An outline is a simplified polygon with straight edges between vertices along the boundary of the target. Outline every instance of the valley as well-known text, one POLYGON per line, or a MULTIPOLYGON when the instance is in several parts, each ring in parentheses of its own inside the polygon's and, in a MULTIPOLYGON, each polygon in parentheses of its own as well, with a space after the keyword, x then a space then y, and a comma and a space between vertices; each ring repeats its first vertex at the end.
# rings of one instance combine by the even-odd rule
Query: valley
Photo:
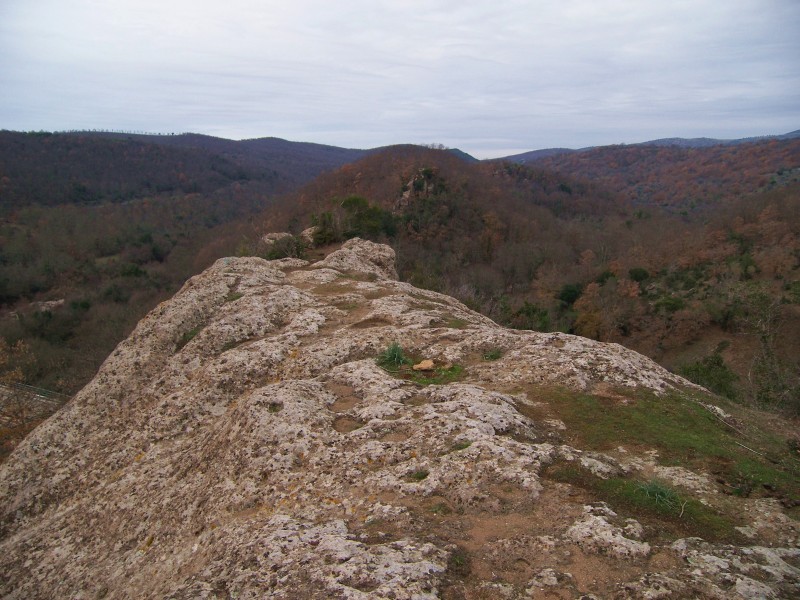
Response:
POLYGON ((111 351, 147 311, 173 294, 185 280, 222 256, 302 254, 313 251, 296 244, 267 247, 260 238, 270 231, 298 232, 317 224, 320 241, 337 244, 353 235, 390 244, 395 249, 400 280, 453 296, 502 325, 519 329, 568 332, 633 348, 729 399, 796 415, 800 401, 797 341, 800 330, 800 139, 772 139, 704 147, 649 145, 614 146, 542 156, 525 164, 506 160, 477 161, 455 151, 406 145, 364 151, 267 139, 238 142, 194 135, 156 136, 93 133, 31 134, 0 132, 0 332, 9 349, 21 341, 27 352, 8 359, 5 369, 13 380, 72 395, 88 381, 111 351))

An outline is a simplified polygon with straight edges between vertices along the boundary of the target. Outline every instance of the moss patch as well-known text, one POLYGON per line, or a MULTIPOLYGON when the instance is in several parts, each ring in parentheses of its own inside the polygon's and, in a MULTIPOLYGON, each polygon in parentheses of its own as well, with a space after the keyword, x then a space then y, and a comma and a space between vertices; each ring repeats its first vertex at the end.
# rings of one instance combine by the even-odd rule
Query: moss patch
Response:
POLYGON ((659 539, 672 540, 689 536, 701 537, 711 542, 736 543, 745 543, 743 536, 736 531, 735 527, 745 524, 734 515, 724 514, 665 484, 657 481, 643 481, 635 478, 621 477, 599 478, 577 465, 570 463, 558 463, 547 468, 542 474, 547 478, 582 488, 599 501, 607 502, 614 510, 624 516, 631 515, 651 529, 652 535, 659 539))
MULTIPOLYGON (((775 433, 760 413, 743 409, 732 403, 723 405, 722 409, 733 414, 736 425, 725 423, 698 402, 710 399, 676 391, 660 397, 648 392, 620 390, 614 399, 559 388, 533 391, 533 395, 547 401, 551 412, 565 423, 569 443, 577 447, 595 450, 609 450, 621 445, 641 449, 657 449, 660 464, 682 466, 712 475, 722 487, 722 491, 732 494, 775 497, 789 505, 800 496, 800 460, 792 455, 786 439, 775 433)), ((527 406, 519 406, 522 412, 532 412, 527 406)), ((723 399, 713 398, 713 402, 719 406, 723 399)), ((535 418, 542 418, 541 414, 528 414, 535 418)))

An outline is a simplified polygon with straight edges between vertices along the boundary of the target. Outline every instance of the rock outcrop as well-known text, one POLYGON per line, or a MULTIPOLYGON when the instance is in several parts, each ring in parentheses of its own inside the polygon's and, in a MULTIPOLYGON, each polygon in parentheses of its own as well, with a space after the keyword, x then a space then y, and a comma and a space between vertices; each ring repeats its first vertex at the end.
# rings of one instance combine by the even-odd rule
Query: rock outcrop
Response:
MULTIPOLYGON (((531 408, 549 401, 546 389, 637 389, 658 395, 691 385, 626 348, 566 335, 505 330, 449 297, 398 282, 391 248, 353 239, 320 262, 227 257, 187 282, 178 295, 154 309, 106 361, 94 379, 65 407, 33 432, 0 468, 0 597, 11 599, 56 598, 458 598, 691 597, 725 598, 786 597, 798 592, 797 547, 730 546, 688 537, 663 543, 650 540, 642 525, 567 483, 545 478, 544 470, 556 461, 572 463, 602 474, 644 468, 646 458, 625 461, 567 445, 563 422, 533 419, 531 408), (417 361, 431 360, 438 370, 382 369, 375 359, 393 343, 417 361)), ((785 536, 798 534, 782 521, 785 536)))

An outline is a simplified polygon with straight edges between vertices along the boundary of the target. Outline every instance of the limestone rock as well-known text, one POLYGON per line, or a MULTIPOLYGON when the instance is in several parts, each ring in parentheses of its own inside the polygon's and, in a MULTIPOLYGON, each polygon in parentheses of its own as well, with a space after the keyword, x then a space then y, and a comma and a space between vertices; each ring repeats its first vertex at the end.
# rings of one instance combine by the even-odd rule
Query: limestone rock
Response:
POLYGON ((300 239, 305 243, 307 247, 314 247, 314 236, 319 227, 313 226, 302 231, 299 235, 300 239))
POLYGON ((276 233, 268 233, 261 237, 261 241, 264 246, 269 247, 273 245, 283 239, 290 238, 293 236, 287 232, 278 232, 276 233))
POLYGON ((412 366, 413 371, 430 371, 434 370, 435 366, 433 361, 429 359, 426 359, 412 366))
MULTIPOLYGON (((626 472, 620 460, 557 442, 549 434, 570 435, 563 421, 530 417, 542 404, 536 392, 554 384, 588 392, 601 384, 646 389, 656 394, 690 385, 633 351, 567 335, 506 330, 449 297, 396 281, 393 250, 367 241, 351 240, 320 262, 227 257, 188 281, 174 298, 156 307, 105 361, 95 378, 69 403, 22 442, 0 470, 0 596, 13 600, 45 598, 367 598, 532 597, 554 581, 580 596, 656 597, 664 589, 689 597, 752 596, 766 591, 787 598, 798 590, 797 550, 759 546, 739 548, 688 540, 656 547, 647 540, 649 529, 601 504, 584 509, 580 491, 542 476, 546 467, 561 460, 608 477, 626 472), (463 366, 462 380, 424 386, 382 370, 374 359, 394 341, 410 355, 463 366), (584 576, 594 568, 615 575, 601 581, 584 576), (502 358, 488 362, 481 358, 490 348, 502 350, 502 358)), ((753 531, 773 527, 766 504, 753 531)))
POLYGON ((316 268, 326 268, 340 271, 374 276, 381 279, 397 279, 394 250, 388 246, 379 244, 358 238, 353 238, 344 243, 340 250, 335 251, 316 264, 316 268))

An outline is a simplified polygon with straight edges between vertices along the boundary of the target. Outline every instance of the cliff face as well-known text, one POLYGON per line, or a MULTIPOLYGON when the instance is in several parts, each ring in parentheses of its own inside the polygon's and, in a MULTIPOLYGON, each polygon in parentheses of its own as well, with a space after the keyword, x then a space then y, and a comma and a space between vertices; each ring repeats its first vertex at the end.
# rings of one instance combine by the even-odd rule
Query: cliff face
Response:
POLYGON ((707 504, 724 501, 706 474, 658 464, 647 447, 626 447, 625 431, 611 432, 617 451, 585 451, 571 444, 569 428, 558 417, 558 398, 577 393, 615 403, 634 402, 636 394, 669 399, 699 391, 633 351, 572 336, 505 330, 450 298, 396 281, 391 248, 353 239, 320 263, 234 258, 220 260, 147 316, 73 401, 30 435, 0 469, 0 595, 5 598, 565 598, 586 594, 626 597, 788 597, 799 591, 797 528, 773 500, 748 500, 752 517, 743 527, 752 541, 737 545, 688 537, 668 538, 594 496, 588 488, 547 474, 554 465, 569 465, 596 480, 654 472, 707 504), (436 370, 382 369, 375 361, 394 342, 417 360, 432 359, 436 370))

